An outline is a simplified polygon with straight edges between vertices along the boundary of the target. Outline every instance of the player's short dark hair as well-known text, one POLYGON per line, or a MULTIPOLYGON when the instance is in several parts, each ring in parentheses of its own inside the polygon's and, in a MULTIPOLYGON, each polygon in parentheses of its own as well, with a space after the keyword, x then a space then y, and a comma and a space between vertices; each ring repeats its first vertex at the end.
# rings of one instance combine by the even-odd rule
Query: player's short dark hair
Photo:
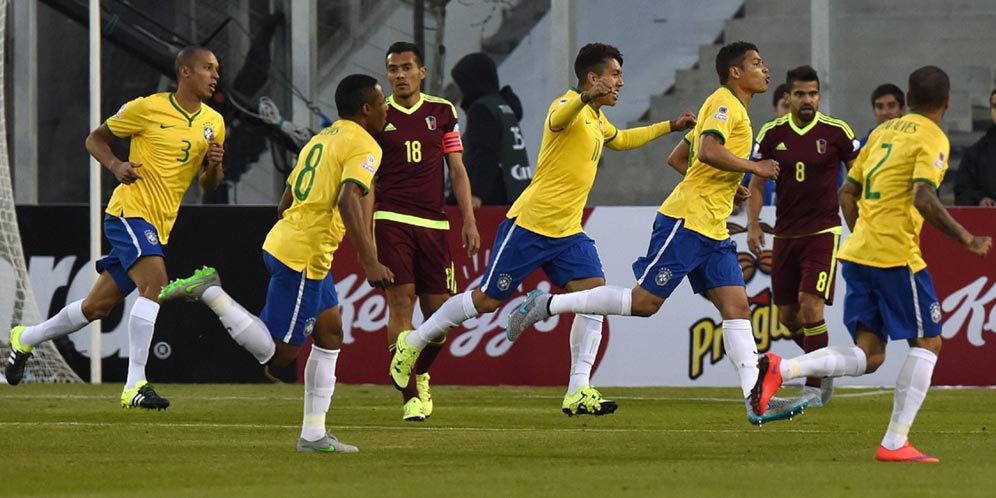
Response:
POLYGON ((890 83, 884 83, 875 88, 871 96, 871 103, 873 107, 876 100, 884 96, 889 95, 894 96, 899 103, 901 108, 906 106, 905 96, 904 92, 897 85, 890 83))
POLYGON ((621 67, 623 64, 623 56, 617 47, 611 45, 600 43, 589 43, 582 47, 577 54, 574 65, 574 69, 579 83, 585 80, 588 73, 593 72, 600 74, 605 68, 607 59, 615 59, 621 67))
POLYGON ((993 96, 996 96, 996 89, 995 89, 991 92, 990 97, 990 103, 992 100, 993 96))
POLYGON ((787 92, 791 93, 793 83, 797 81, 804 82, 809 82, 816 81, 819 89, 819 79, 817 71, 809 65, 803 65, 790 70, 787 74, 785 86, 787 92))
POLYGON ((772 107, 777 107, 778 103, 783 99, 786 93, 788 93, 788 87, 784 82, 776 87, 773 93, 772 100, 772 107))
POLYGON ((392 54, 400 54, 406 52, 412 52, 414 55, 416 64, 420 67, 424 66, 422 50, 415 44, 410 42, 398 41, 390 45, 385 54, 385 59, 392 54))
POLYGON ((935 66, 924 66, 912 72, 909 77, 908 92, 910 107, 923 111, 935 110, 942 107, 947 103, 950 92, 950 79, 946 72, 935 66))
POLYGON ((363 104, 373 104, 376 84, 378 84, 376 78, 363 74, 352 74, 345 77, 338 85, 335 92, 335 101, 338 114, 343 118, 355 116, 360 113, 363 104))
POLYGON ((746 53, 751 50, 758 51, 757 47, 753 43, 741 41, 737 41, 723 46, 718 53, 715 60, 717 73, 721 84, 727 83, 729 76, 729 68, 734 67, 742 67, 746 53))
POLYGON ((203 51, 206 52, 213 53, 211 50, 205 47, 197 45, 190 45, 182 48, 177 54, 174 66, 175 74, 179 77, 179 71, 181 66, 192 67, 195 63, 195 58, 198 53, 203 51))

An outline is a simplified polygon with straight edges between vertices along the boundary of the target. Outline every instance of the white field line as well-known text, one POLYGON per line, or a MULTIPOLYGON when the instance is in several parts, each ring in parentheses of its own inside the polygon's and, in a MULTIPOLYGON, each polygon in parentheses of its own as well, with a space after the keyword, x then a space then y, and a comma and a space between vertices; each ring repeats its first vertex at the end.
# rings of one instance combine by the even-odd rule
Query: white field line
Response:
MULTIPOLYGON (((399 425, 395 426, 373 425, 338 425, 333 428, 337 430, 411 431, 460 432, 511 433, 535 433, 542 432, 565 433, 701 433, 705 434, 716 433, 742 434, 750 430, 760 431, 764 429, 705 429, 643 428, 509 428, 487 427, 442 427, 399 425)), ((123 427, 181 429, 205 429, 286 430, 299 429, 298 425, 275 424, 209 423, 167 423, 145 422, 117 423, 105 422, 0 422, 0 427, 25 427, 51 429, 59 428, 72 429, 83 427, 102 427, 119 429, 123 427)), ((777 429, 777 433, 822 434, 835 434, 848 433, 853 434, 876 433, 880 432, 879 427, 863 431, 834 429, 830 430, 814 429, 777 429)), ((963 435, 961 434, 990 434, 989 432, 979 431, 926 430, 918 429, 918 433, 963 435)))

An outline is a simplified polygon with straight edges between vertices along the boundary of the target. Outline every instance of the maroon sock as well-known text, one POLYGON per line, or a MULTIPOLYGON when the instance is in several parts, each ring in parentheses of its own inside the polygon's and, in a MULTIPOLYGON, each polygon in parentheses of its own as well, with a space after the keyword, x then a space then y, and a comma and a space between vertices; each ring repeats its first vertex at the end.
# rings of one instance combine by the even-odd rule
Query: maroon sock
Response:
MULTIPOLYGON (((827 326, 824 320, 820 321, 806 324, 803 329, 804 333, 804 343, 803 348, 806 353, 812 352, 828 346, 828 341, 827 326)), ((821 387, 821 378, 807 377, 806 385, 813 387, 821 387)))
POLYGON ((427 373, 430 367, 433 363, 443 347, 442 343, 431 342, 422 350, 415 364, 414 369, 414 374, 422 374, 427 373))
POLYGON ((799 347, 805 351, 804 343, 805 337, 802 329, 798 329, 800 330, 793 331, 791 336, 793 340, 799 347))

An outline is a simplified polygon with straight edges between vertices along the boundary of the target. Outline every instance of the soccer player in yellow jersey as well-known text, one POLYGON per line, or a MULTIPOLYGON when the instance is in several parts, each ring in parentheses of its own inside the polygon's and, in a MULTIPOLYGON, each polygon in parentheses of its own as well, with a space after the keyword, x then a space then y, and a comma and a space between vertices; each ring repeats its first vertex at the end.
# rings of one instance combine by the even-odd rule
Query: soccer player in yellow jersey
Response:
POLYGON ((347 232, 355 246, 362 269, 373 286, 384 287, 394 281, 391 271, 377 261, 368 216, 360 201, 368 192, 381 160, 381 149, 373 137, 385 128, 387 109, 385 98, 375 78, 355 73, 343 79, 337 87, 335 98, 340 119, 311 139, 302 150, 290 175, 278 209, 281 217, 268 234, 263 245, 263 260, 271 275, 265 305, 259 318, 249 313, 223 290, 217 272, 212 268, 201 269, 191 277, 173 282, 162 291, 160 298, 164 301, 180 298, 202 302, 213 310, 235 341, 251 353, 262 364, 282 367, 292 364, 309 334, 314 340, 304 373, 304 418, 297 451, 326 453, 358 451, 357 447, 339 442, 324 426, 335 385, 335 370, 343 336, 340 309, 331 271, 334 253, 347 232))
POLYGON ((757 419, 750 408, 749 396, 757 375, 757 356, 743 274, 738 262, 735 246, 726 228, 726 220, 733 208, 733 201, 745 172, 768 178, 778 177, 778 165, 774 160, 748 161, 753 136, 747 110, 753 96, 766 90, 769 79, 768 72, 754 44, 736 42, 723 47, 716 56, 716 69, 722 86, 706 99, 699 112, 695 129, 690 138, 691 163, 683 179, 659 209, 647 254, 632 265, 637 284, 632 288, 605 286, 581 292, 553 295, 533 292, 528 300, 509 317, 507 333, 512 340, 528 327, 554 314, 567 313, 652 316, 687 275, 695 293, 705 294, 715 305, 723 318, 724 344, 726 353, 738 372, 744 397, 748 420, 753 423, 790 417, 805 407, 804 403, 779 402, 767 419, 757 419))
MULTIPOLYGON (((627 130, 617 129, 602 112, 602 107, 616 105, 622 85, 622 56, 616 47, 593 42, 581 48, 575 60, 578 88, 569 90, 551 104, 546 121, 536 173, 530 184, 511 208, 499 229, 491 257, 480 287, 451 298, 416 330, 399 335, 389 374, 397 386, 403 389, 420 351, 451 328, 467 320, 495 310, 512 295, 523 280, 538 267, 542 268, 553 283, 570 291, 584 290, 604 285, 603 271, 594 243, 583 231, 581 224, 583 208, 594 180, 603 147, 621 150, 636 148, 671 131, 683 130, 694 123, 694 116, 687 112, 675 120, 627 130)), ((601 337, 602 316, 576 315, 571 334, 572 369, 570 384, 562 408, 568 415, 583 414, 601 415, 615 411, 616 403, 605 400, 588 382, 601 337)))
POLYGON ((847 288, 844 305, 844 321, 857 347, 828 347, 787 360, 770 353, 758 361, 759 374, 753 397, 763 406, 763 401, 776 392, 784 380, 808 376, 823 377, 858 376, 875 371, 884 360, 887 340, 905 340, 911 346, 897 380, 891 420, 875 456, 880 461, 938 462, 909 444, 908 433, 930 386, 932 373, 941 347, 942 312, 919 246, 920 232, 925 219, 974 254, 985 256, 993 244, 990 236, 974 236, 952 218, 935 194, 948 169, 950 144, 939 123, 950 104, 948 74, 934 66, 925 66, 911 73, 906 97, 911 113, 882 123, 873 131, 848 174, 839 196, 845 220, 853 232, 844 242, 839 257, 847 288))
POLYGON ((169 401, 157 394, 145 376, 145 367, 159 307, 157 296, 167 279, 163 255, 183 195, 195 175, 200 174, 200 185, 206 192, 215 189, 223 179, 222 165, 225 124, 221 115, 202 102, 213 94, 219 77, 217 59, 210 50, 200 47, 185 47, 176 57, 177 91, 160 93, 138 98, 127 103, 88 136, 86 146, 91 155, 116 176, 120 184, 114 191, 106 210, 103 229, 112 249, 109 255, 97 261, 98 279, 86 298, 69 304, 49 320, 31 327, 15 327, 11 332, 13 351, 7 369, 7 379, 12 384, 19 382, 32 347, 42 342, 75 332, 90 322, 107 316, 136 287, 140 293, 128 316, 129 344, 129 368, 121 402, 123 406, 159 410, 169 406, 169 401), (127 161, 120 161, 110 149, 111 141, 131 137, 130 153, 127 161))

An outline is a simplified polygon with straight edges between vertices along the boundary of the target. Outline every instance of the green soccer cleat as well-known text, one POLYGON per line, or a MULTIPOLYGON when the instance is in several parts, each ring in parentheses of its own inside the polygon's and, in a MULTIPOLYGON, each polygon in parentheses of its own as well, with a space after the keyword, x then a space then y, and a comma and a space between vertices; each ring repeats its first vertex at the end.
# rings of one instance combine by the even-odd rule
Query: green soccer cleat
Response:
POLYGON ((407 387, 414 365, 419 355, 420 351, 407 343, 406 339, 412 331, 405 331, 400 333, 396 341, 394 354, 391 361, 389 373, 396 388, 401 390, 407 387))
POLYGON ((121 396, 121 407, 132 408, 136 407, 151 410, 164 410, 170 406, 170 402, 156 393, 152 385, 145 381, 140 381, 134 388, 128 389, 124 389, 121 396))
POLYGON ((174 280, 162 288, 158 296, 159 302, 165 302, 182 298, 189 301, 199 301, 205 290, 212 286, 221 286, 220 276, 215 268, 204 266, 189 277, 174 280))
POLYGON ((429 418, 432 414, 433 410, 433 402, 429 384, 430 376, 427 372, 423 374, 416 374, 415 378, 416 382, 416 388, 418 393, 418 397, 422 404, 422 412, 425 418, 429 418))
POLYGON ((565 395, 562 405, 562 410, 567 416, 582 415, 590 415, 599 416, 611 414, 617 410, 618 406, 616 402, 604 399, 599 391, 590 386, 585 386, 574 393, 565 395))
POLYGON ((351 445, 340 442, 331 432, 327 432, 322 438, 316 441, 310 441, 300 438, 297 443, 297 452, 328 453, 355 453, 359 451, 356 446, 351 445))
POLYGON ((409 422, 420 422, 424 421, 426 417, 424 414, 424 407, 421 401, 418 397, 412 397, 403 405, 403 420, 409 422))
POLYGON ((16 326, 10 330, 10 340, 11 350, 4 371, 4 375, 9 385, 17 385, 22 381, 26 364, 28 360, 32 355, 32 348, 22 345, 20 340, 21 336, 27 327, 23 326, 16 326))

